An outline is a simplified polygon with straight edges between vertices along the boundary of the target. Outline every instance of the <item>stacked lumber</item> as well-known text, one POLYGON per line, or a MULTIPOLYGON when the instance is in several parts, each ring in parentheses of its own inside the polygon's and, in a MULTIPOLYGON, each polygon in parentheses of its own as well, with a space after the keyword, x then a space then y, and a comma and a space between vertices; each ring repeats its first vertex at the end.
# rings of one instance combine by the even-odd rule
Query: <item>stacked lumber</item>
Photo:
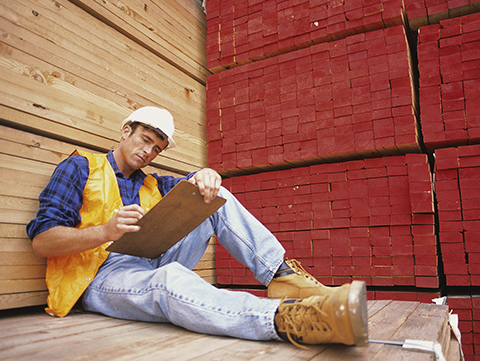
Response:
POLYGON ((458 315, 459 322, 459 327, 462 337, 461 341, 464 355, 465 355, 465 360, 472 359, 476 359, 475 355, 479 355, 479 343, 478 339, 480 336, 480 295, 473 293, 469 294, 460 295, 456 294, 449 294, 447 297, 447 302, 452 312, 458 315))
POLYGON ((181 2, 172 0, 162 1, 147 0, 143 1, 133 0, 124 0, 120 2, 110 2, 95 0, 71 0, 71 2, 97 18, 101 19, 115 29, 143 46, 148 50, 168 63, 173 65, 194 79, 204 84, 207 76, 210 72, 206 68, 205 49, 206 43, 206 22, 205 15, 198 1, 181 2))
POLYGON ((403 291, 391 290, 392 291, 384 290, 377 290, 373 291, 367 291, 367 298, 374 300, 385 300, 408 301, 414 301, 424 303, 431 303, 433 299, 439 298, 441 296, 438 290, 407 291, 403 291))
MULTIPOLYGON (((125 0, 122 4, 91 0, 59 1, 41 0, 20 0, 0 3, 0 27, 2 34, 0 42, 0 169, 2 176, 0 183, 0 309, 4 309, 45 304, 47 293, 44 280, 46 261, 34 256, 25 228, 38 209, 38 195, 47 183, 55 166, 77 148, 95 152, 106 152, 115 146, 120 136, 120 122, 132 111, 144 105, 156 105, 169 109, 174 116, 177 130, 175 136, 178 147, 159 156, 145 171, 180 176, 207 165, 207 147, 205 131, 205 79, 207 74, 204 49, 206 28, 205 17, 200 2, 125 0)), ((195 271, 211 283, 215 283, 214 245, 213 240, 195 271)))
MULTIPOLYGON (((262 359, 328 360, 335 361, 354 359, 360 361, 366 361, 378 359, 412 361, 430 361, 435 358, 434 353, 378 343, 370 343, 368 347, 348 347, 332 344, 310 345, 308 349, 300 349, 287 342, 269 341, 255 342, 227 337, 199 334, 168 323, 153 323, 116 319, 97 314, 77 312, 61 320, 50 317, 45 313, 31 312, 27 315, 17 314, 8 314, 0 319, 0 335, 3 346, 0 350, 0 358, 5 361, 13 361, 31 359, 38 361, 63 361, 66 354, 71 359, 92 359, 101 354, 113 359, 169 359, 186 360, 195 359, 206 360, 233 359, 239 361, 262 359), (109 342, 91 342, 105 339, 109 342)), ((436 344, 447 361, 461 361, 459 343, 450 331, 448 306, 387 300, 367 301, 369 334, 372 339, 391 341, 417 340, 436 344)))
POLYGON ((442 253, 447 285, 458 286, 480 286, 480 250, 478 241, 480 234, 480 195, 477 190, 480 179, 480 145, 475 145, 452 148, 439 149, 435 151, 436 160, 435 179, 435 185, 438 203, 438 211, 440 228, 439 237, 442 253))
POLYGON ((475 0, 404 0, 404 7, 409 16, 411 28, 417 30, 419 27, 437 23, 442 20, 458 17, 467 14, 468 14, 480 11, 480 2, 475 0))
MULTIPOLYGON (((369 299, 394 299, 430 301, 452 287, 478 286, 478 198, 472 187, 478 180, 478 117, 475 106, 479 103, 479 23, 480 2, 471 0, 406 0, 401 4, 388 1, 313 1, 275 2, 216 0, 207 5, 207 62, 213 74, 207 78, 207 138, 209 142, 209 164, 227 178, 224 183, 263 224, 273 232, 286 249, 287 257, 300 260, 305 269, 326 285, 338 285, 356 279, 363 279, 369 287, 369 299)), ((248 289, 259 295, 265 292, 248 270, 217 244, 217 282, 225 287, 248 289)))
POLYGON ((439 25, 433 25, 420 28, 418 51, 420 78, 420 103, 422 123, 425 145, 430 148, 463 144, 472 144, 480 141, 480 116, 477 109, 480 98, 480 16, 479 13, 441 21, 439 25))
POLYGON ((401 10, 402 6, 402 0, 381 0, 362 2, 350 0, 344 1, 321 1, 307 0, 291 2, 285 1, 280 3, 275 0, 262 1, 222 0, 208 0, 207 5, 207 66, 211 71, 216 72, 239 65, 307 47, 314 43, 337 40, 348 36, 402 24, 401 10))
MULTIPOLYGON (((109 150, 119 137, 119 124, 133 110, 145 105, 157 105, 170 109, 176 121, 178 149, 174 149, 159 157, 158 165, 184 173, 195 170, 206 165, 207 150, 205 138, 205 86, 145 48, 66 0, 53 2, 46 0, 36 1, 22 0, 0 4, 0 27, 3 32, 0 60, 0 106, 9 109, 2 117, 3 123, 15 127, 27 127, 32 131, 74 143, 89 146, 99 150, 109 150)), ((131 26, 142 27, 131 22, 131 26)))
MULTIPOLYGON (((452 287, 470 287, 480 285, 480 266, 478 242, 480 213, 479 198, 477 189, 480 178, 480 145, 467 145, 480 143, 478 108, 480 83, 480 14, 473 14, 442 20, 439 24, 419 28, 418 49, 418 58, 420 77, 420 97, 421 119, 424 140, 427 147, 434 150, 435 158, 435 170, 434 175, 438 214, 438 234, 446 285, 452 287)), ((477 316, 478 297, 475 296, 476 303, 472 303, 471 291, 462 288, 456 297, 449 297, 448 301, 459 315, 465 360, 474 360, 480 353, 480 343, 477 316)), ((479 10, 478 3, 469 6, 479 10)))
POLYGON ((207 5, 207 68, 214 73, 237 66, 307 47, 317 43, 332 41, 358 34, 402 24, 402 10, 408 14, 410 26, 415 30, 422 26, 437 23, 442 20, 480 11, 480 1, 472 0, 412 0, 330 1, 300 0, 292 2, 286 1, 279 2, 274 0, 262 1, 224 0, 208 0, 207 5))
MULTIPOLYGON (((421 288, 437 288, 439 284, 434 218, 432 181, 426 155, 420 154, 408 154, 404 156, 387 157, 312 166, 236 177, 224 180, 224 184, 247 208, 261 222, 276 235, 286 250, 286 257, 298 259, 306 269, 324 284, 336 285, 362 278, 369 286, 415 286, 421 288)), ((222 246, 217 245, 217 281, 222 284, 252 285, 258 283, 247 269, 233 258, 222 246)))
POLYGON ((209 166, 225 174, 263 169, 273 166, 288 166, 365 157, 420 152, 416 114, 418 113, 410 53, 406 31, 402 25, 390 28, 350 36, 345 39, 314 45, 310 47, 231 69, 209 76, 207 83, 207 137, 210 143, 209 166))

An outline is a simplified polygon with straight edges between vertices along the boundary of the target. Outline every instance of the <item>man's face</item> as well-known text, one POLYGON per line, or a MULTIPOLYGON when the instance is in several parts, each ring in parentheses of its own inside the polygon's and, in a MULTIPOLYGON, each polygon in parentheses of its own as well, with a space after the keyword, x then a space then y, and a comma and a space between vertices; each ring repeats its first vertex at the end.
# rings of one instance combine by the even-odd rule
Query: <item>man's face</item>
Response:
POLYGON ((133 132, 131 127, 127 125, 122 130, 122 138, 120 146, 116 150, 120 152, 120 158, 115 157, 119 168, 126 176, 130 176, 133 171, 144 167, 151 163, 156 157, 167 145, 167 140, 162 140, 155 131, 144 127, 140 125, 133 132))

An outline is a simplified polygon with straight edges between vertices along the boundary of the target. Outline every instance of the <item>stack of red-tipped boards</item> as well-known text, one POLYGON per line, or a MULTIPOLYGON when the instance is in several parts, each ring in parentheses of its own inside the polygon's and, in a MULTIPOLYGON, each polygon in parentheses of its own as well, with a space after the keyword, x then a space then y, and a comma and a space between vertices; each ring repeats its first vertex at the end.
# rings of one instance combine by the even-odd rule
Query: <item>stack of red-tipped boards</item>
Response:
POLYGON ((315 44, 342 39, 348 36, 394 26, 402 25, 402 1, 398 0, 379 1, 367 4, 357 1, 333 2, 302 1, 290 2, 279 2, 275 0, 259 1, 234 1, 208 0, 207 5, 207 67, 214 73, 240 65, 297 50, 315 44))
POLYGON ((451 312, 457 315, 459 320, 458 327, 462 336, 462 347, 466 360, 473 359, 475 352, 475 348, 478 348, 478 337, 480 337, 480 296, 474 293, 470 294, 457 294, 453 293, 447 295, 447 303, 451 312))
POLYGON ((409 152, 420 152, 417 130, 417 122, 412 83, 408 44, 404 26, 396 27, 363 33, 332 42, 314 45, 310 47, 227 70, 209 77, 207 87, 207 137, 209 141, 209 163, 211 167, 227 174, 242 171, 257 171, 275 167, 299 166, 322 162, 329 162, 376 156, 392 155, 409 152))
POLYGON ((480 96, 480 14, 473 14, 457 18, 441 21, 440 24, 421 28, 419 34, 418 54, 420 77, 420 98, 422 126, 425 144, 429 148, 476 143, 480 141, 480 116, 477 109, 480 96))
POLYGON ((452 286, 480 286, 480 247, 478 241, 480 234, 480 195, 478 191, 478 185, 480 181, 480 145, 472 145, 453 148, 438 149, 435 153, 436 162, 435 177, 435 185, 437 197, 439 225, 439 234, 447 285, 452 286))
MULTIPOLYGON (((409 154, 404 156, 396 156, 317 165, 230 178, 224 181, 224 186, 231 190, 253 215, 275 234, 285 247, 288 257, 299 259, 310 270, 312 274, 326 284, 340 284, 353 279, 364 279, 368 285, 383 286, 401 285, 434 288, 439 286, 434 216, 432 180, 426 154, 409 154)), ((234 275, 239 282, 239 275, 246 284, 257 284, 251 274, 218 245, 217 252, 219 283, 232 284, 234 275)))
MULTIPOLYGON (((370 285, 369 299, 417 300, 428 303, 440 295, 441 272, 445 274, 447 286, 480 286, 479 208, 476 186, 480 177, 478 148, 463 145, 480 143, 478 111, 473 107, 480 100, 479 71, 480 65, 479 20, 480 2, 471 0, 443 0, 439 1, 405 0, 404 6, 411 30, 419 32, 416 54, 410 31, 402 29, 401 11, 387 16, 386 8, 379 14, 378 2, 367 7, 356 1, 330 2, 325 12, 311 1, 282 2, 275 15, 272 3, 252 0, 220 13, 220 1, 216 1, 219 19, 209 31, 213 47, 226 52, 209 53, 209 65, 215 74, 207 80, 207 131, 210 165, 229 177, 224 183, 255 216, 271 230, 284 246, 288 257, 300 259, 305 269, 326 285, 338 285, 358 278, 370 285), (306 12, 305 3, 310 5, 310 29, 297 26, 306 12), (294 5, 300 16, 279 26, 294 5), (237 30, 243 31, 242 44, 228 44, 237 30), (434 155, 435 173, 432 180, 426 153, 434 155), (235 20, 242 11, 243 21, 251 16, 252 23, 235 20), (421 147, 420 129, 426 148, 421 147), (421 93, 416 94, 417 79, 421 93), (408 286, 408 292, 396 286, 408 286), (262 11, 269 13, 268 22, 262 11)), ((219 285, 258 285, 251 272, 234 260, 221 245, 217 245, 217 272, 219 285)), ((480 334, 478 304, 472 308, 452 300, 452 305, 458 308, 465 354, 472 359, 480 334)), ((266 296, 266 291, 254 287, 260 295, 266 296)))

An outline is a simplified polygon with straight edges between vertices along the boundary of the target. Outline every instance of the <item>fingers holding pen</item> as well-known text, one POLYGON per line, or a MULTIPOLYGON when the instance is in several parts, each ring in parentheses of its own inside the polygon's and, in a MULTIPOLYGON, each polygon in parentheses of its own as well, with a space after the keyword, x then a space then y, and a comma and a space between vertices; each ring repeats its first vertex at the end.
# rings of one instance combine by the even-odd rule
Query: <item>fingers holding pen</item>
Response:
POLYGON ((110 221, 106 224, 107 228, 107 237, 112 241, 118 240, 124 234, 130 232, 136 232, 140 230, 140 226, 135 224, 146 214, 145 210, 138 205, 132 204, 133 205, 123 206, 116 210, 115 209, 115 214, 110 221))
MULTIPOLYGON (((128 206, 120 207, 116 213, 115 217, 117 218, 117 224, 122 225, 129 226, 133 226, 146 214, 145 210, 136 204, 133 204, 128 206)), ((140 228, 137 225, 136 227, 140 228)))
POLYGON ((120 208, 115 212, 117 217, 124 219, 126 220, 124 221, 130 220, 130 222, 136 223, 137 221, 143 217, 146 213, 144 209, 138 205, 137 204, 133 204, 131 205, 118 207, 120 208))

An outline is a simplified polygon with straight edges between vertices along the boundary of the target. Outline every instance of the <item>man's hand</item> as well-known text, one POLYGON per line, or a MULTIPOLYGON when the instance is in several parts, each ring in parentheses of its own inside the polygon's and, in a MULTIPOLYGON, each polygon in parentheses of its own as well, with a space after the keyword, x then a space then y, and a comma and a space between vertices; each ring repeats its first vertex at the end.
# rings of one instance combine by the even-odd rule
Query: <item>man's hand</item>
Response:
POLYGON ((140 227, 135 224, 146 214, 145 210, 136 204, 132 204, 132 205, 121 207, 119 209, 113 217, 105 225, 104 231, 106 238, 110 241, 115 241, 122 237, 126 233, 139 231, 140 227))
POLYGON ((204 168, 197 172, 193 177, 189 179, 189 182, 196 184, 199 188, 200 193, 204 198, 205 203, 210 203, 217 195, 221 185, 222 180, 220 175, 212 169, 208 168, 204 168))

